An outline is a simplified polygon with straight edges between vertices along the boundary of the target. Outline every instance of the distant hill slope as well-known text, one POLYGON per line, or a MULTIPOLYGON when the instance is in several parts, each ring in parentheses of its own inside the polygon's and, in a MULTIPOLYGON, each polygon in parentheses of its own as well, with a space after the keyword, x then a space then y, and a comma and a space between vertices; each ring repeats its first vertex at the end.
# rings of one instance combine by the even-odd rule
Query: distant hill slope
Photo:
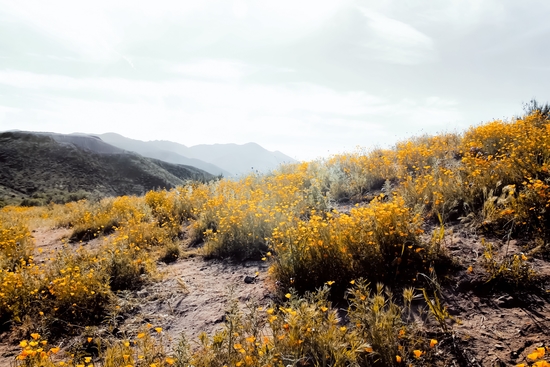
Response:
POLYGON ((155 188, 170 188, 183 184, 187 180, 205 180, 214 179, 213 175, 191 166, 177 165, 141 156, 135 153, 128 152, 103 142, 97 137, 79 134, 67 135, 48 133, 13 132, 0 133, 0 203, 17 203, 23 200, 36 199, 37 203, 52 200, 63 201, 62 195, 138 195, 155 188))
POLYGON ((293 163, 297 161, 279 151, 271 152, 255 143, 249 143, 241 145, 235 144, 198 145, 190 147, 174 142, 161 140, 147 142, 130 139, 114 133, 97 135, 105 141, 120 148, 137 152, 145 156, 152 157, 174 163, 186 163, 215 174, 219 174, 212 167, 222 170, 222 174, 227 177, 244 174, 255 171, 265 172, 275 169, 282 163, 293 163))
POLYGON ((194 157, 199 157, 203 160, 221 167, 236 174, 245 174, 254 171, 267 172, 276 168, 283 163, 294 163, 296 160, 278 151, 273 152, 269 151, 255 143, 248 143, 243 145, 231 144, 197 145, 189 148, 194 157))
POLYGON ((187 149, 190 149, 180 144, 167 142, 173 144, 165 146, 156 142, 147 142, 131 139, 115 133, 106 133, 97 135, 105 142, 122 149, 135 152, 144 156, 175 164, 189 165, 200 169, 214 175, 222 175, 226 177, 231 176, 231 173, 215 165, 196 158, 190 158, 188 155, 180 153, 180 146, 187 149))

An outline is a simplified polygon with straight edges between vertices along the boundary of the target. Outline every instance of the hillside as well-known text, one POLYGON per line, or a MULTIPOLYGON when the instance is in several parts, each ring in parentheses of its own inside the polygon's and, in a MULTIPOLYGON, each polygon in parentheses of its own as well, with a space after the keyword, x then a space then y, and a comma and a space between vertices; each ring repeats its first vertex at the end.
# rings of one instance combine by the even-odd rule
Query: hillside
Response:
POLYGON ((50 201, 63 201, 91 196, 100 196, 139 195, 156 188, 171 188, 183 184, 187 180, 204 180, 213 179, 212 175, 194 167, 172 164, 126 152, 102 141, 96 137, 81 135, 67 135, 46 133, 6 132, 0 135, 0 200, 5 203, 17 203, 25 200, 24 204, 38 204, 50 201))
POLYGON ((137 153, 143 156, 160 160, 170 163, 175 164, 193 166, 216 176, 223 175, 225 178, 231 176, 231 173, 215 165, 196 158, 192 158, 184 154, 180 153, 185 146, 175 143, 171 143, 171 145, 158 144, 157 142, 148 142, 127 138, 121 135, 113 133, 106 133, 97 135, 104 141, 116 147, 137 153))
POLYGON ((189 148, 192 155, 196 157, 221 167, 237 175, 246 174, 252 172, 266 173, 277 168, 280 164, 287 163, 296 163, 296 160, 278 151, 273 152, 269 151, 255 143, 242 144, 244 145, 230 144, 196 145, 189 148))
POLYGON ((253 172, 265 173, 275 169, 282 163, 295 163, 296 160, 278 151, 272 152, 255 143, 249 143, 241 145, 235 144, 205 144, 188 147, 181 144, 169 141, 142 141, 131 139, 112 133, 98 135, 103 140, 113 145, 126 150, 133 151, 145 156, 160 159, 168 162, 192 165, 216 175, 221 174, 226 177, 234 177, 253 172))

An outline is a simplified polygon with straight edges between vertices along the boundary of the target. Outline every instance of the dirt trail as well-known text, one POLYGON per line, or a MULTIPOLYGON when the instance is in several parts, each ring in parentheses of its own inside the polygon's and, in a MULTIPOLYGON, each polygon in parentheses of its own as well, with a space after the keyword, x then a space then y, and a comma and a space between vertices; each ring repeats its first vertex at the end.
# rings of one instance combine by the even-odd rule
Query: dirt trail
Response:
MULTIPOLYGON (((199 256, 191 256, 168 265, 162 263, 158 263, 159 279, 136 291, 118 293, 121 309, 120 315, 111 314, 111 320, 107 319, 106 325, 97 330, 97 334, 103 337, 109 335, 134 337, 139 329, 149 323, 156 327, 162 327, 164 335, 175 345, 183 333, 193 346, 198 340, 198 335, 203 331, 210 334, 223 327, 223 317, 231 299, 237 299, 241 310, 245 310, 247 304, 255 302, 261 304, 269 303, 270 283, 267 279, 267 264, 262 261, 248 261, 241 263, 232 263, 227 261, 213 260, 208 261, 199 256), (251 283, 245 283, 245 276, 250 276, 251 283)), ((35 261, 48 261, 52 251, 60 250, 71 231, 67 229, 56 229, 40 228, 33 231, 36 245, 35 261)), ((9 366, 19 351, 16 335, 6 333, 0 336, 0 366, 9 366)), ((98 248, 105 239, 100 238, 81 244, 90 249, 98 248)), ((65 348, 82 341, 79 337, 64 341, 65 348)))
POLYGON ((160 270, 164 273, 163 280, 152 284, 133 294, 127 300, 129 317, 120 325, 120 331, 129 335, 137 334, 137 329, 149 323, 156 327, 162 327, 166 334, 176 342, 182 333, 193 343, 202 331, 211 334, 222 327, 224 315, 232 298, 238 300, 240 309, 244 310, 247 303, 253 303, 264 304, 269 302, 269 294, 267 276, 267 265, 261 261, 250 261, 239 264, 231 264, 223 261, 215 260, 206 261, 201 257, 193 257, 181 260, 174 264, 162 266, 160 270), (245 276, 254 278, 252 283, 245 283, 245 276))

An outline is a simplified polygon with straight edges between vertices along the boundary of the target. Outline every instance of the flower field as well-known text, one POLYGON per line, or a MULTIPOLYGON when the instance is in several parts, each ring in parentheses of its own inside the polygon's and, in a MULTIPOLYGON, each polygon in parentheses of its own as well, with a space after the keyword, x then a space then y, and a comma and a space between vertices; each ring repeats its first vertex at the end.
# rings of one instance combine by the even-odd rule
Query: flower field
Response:
MULTIPOLYGON (((485 299, 517 298, 525 309, 535 305, 528 300, 537 297, 538 313, 548 312, 550 239, 550 121, 537 112, 521 118, 485 123, 461 133, 419 137, 398 143, 391 149, 364 150, 316 161, 283 166, 272 173, 206 183, 193 182, 169 191, 150 191, 143 196, 108 198, 28 208, 7 206, 0 210, 0 334, 18 339, 19 347, 11 362, 13 366, 140 366, 402 366, 489 365, 469 358, 458 340, 462 321, 446 302, 462 292, 455 283, 481 290, 474 296, 485 299), (124 297, 168 276, 162 270, 190 255, 232 263, 263 260, 268 266, 271 300, 242 309, 234 302, 229 305, 220 330, 191 342, 183 335, 177 342, 169 341, 163 328, 146 323, 126 335, 109 332, 87 336, 90 328, 106 325, 114 314, 124 320, 124 297), (66 228, 70 232, 55 248, 43 249, 32 234, 39 228, 66 228), (460 244, 467 237, 477 254, 460 244)), ((550 341, 547 324, 545 330, 526 337, 519 352, 509 353, 501 365, 545 366, 550 341)))

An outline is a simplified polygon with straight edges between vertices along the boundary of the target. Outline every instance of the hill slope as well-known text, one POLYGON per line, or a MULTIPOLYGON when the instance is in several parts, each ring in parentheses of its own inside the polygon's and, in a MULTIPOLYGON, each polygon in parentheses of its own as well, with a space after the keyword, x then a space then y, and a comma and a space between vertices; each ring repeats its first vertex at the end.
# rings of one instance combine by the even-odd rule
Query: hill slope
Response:
POLYGON ((64 201, 92 194, 101 196, 110 195, 127 195, 140 194, 155 188, 171 188, 182 184, 187 180, 209 180, 215 176, 194 167, 167 163, 128 152, 110 145, 93 136, 79 135, 66 135, 46 133, 12 132, 0 133, 0 202, 9 203, 18 203, 27 198, 27 203, 40 204, 51 200, 64 201), (35 198, 35 202, 28 201, 35 198), (66 197, 72 194, 71 198, 66 197))
POLYGON ((114 133, 106 133, 98 135, 102 140, 116 147, 129 151, 135 152, 146 157, 152 158, 175 164, 187 165, 195 167, 214 175, 230 176, 231 173, 215 165, 196 158, 188 158, 191 155, 180 153, 188 148, 180 144, 169 142, 171 145, 158 144, 158 142, 148 142, 127 138, 121 135, 114 133))
POLYGON ((197 145, 189 148, 194 157, 200 157, 201 159, 221 167, 235 174, 245 174, 254 171, 265 173, 276 168, 283 163, 295 163, 296 160, 278 151, 273 152, 269 151, 255 143, 248 143, 243 145, 231 144, 197 145))
POLYGON ((241 145, 235 144, 215 144, 211 145, 205 144, 188 147, 178 143, 163 140, 151 141, 146 142, 127 138, 116 133, 108 133, 97 135, 108 143, 123 149, 136 152, 145 156, 163 160, 171 163, 188 164, 202 169, 213 174, 222 174, 226 177, 245 174, 256 171, 265 173, 276 168, 282 163, 293 163, 297 161, 279 151, 271 152, 255 143, 249 143, 241 145))

